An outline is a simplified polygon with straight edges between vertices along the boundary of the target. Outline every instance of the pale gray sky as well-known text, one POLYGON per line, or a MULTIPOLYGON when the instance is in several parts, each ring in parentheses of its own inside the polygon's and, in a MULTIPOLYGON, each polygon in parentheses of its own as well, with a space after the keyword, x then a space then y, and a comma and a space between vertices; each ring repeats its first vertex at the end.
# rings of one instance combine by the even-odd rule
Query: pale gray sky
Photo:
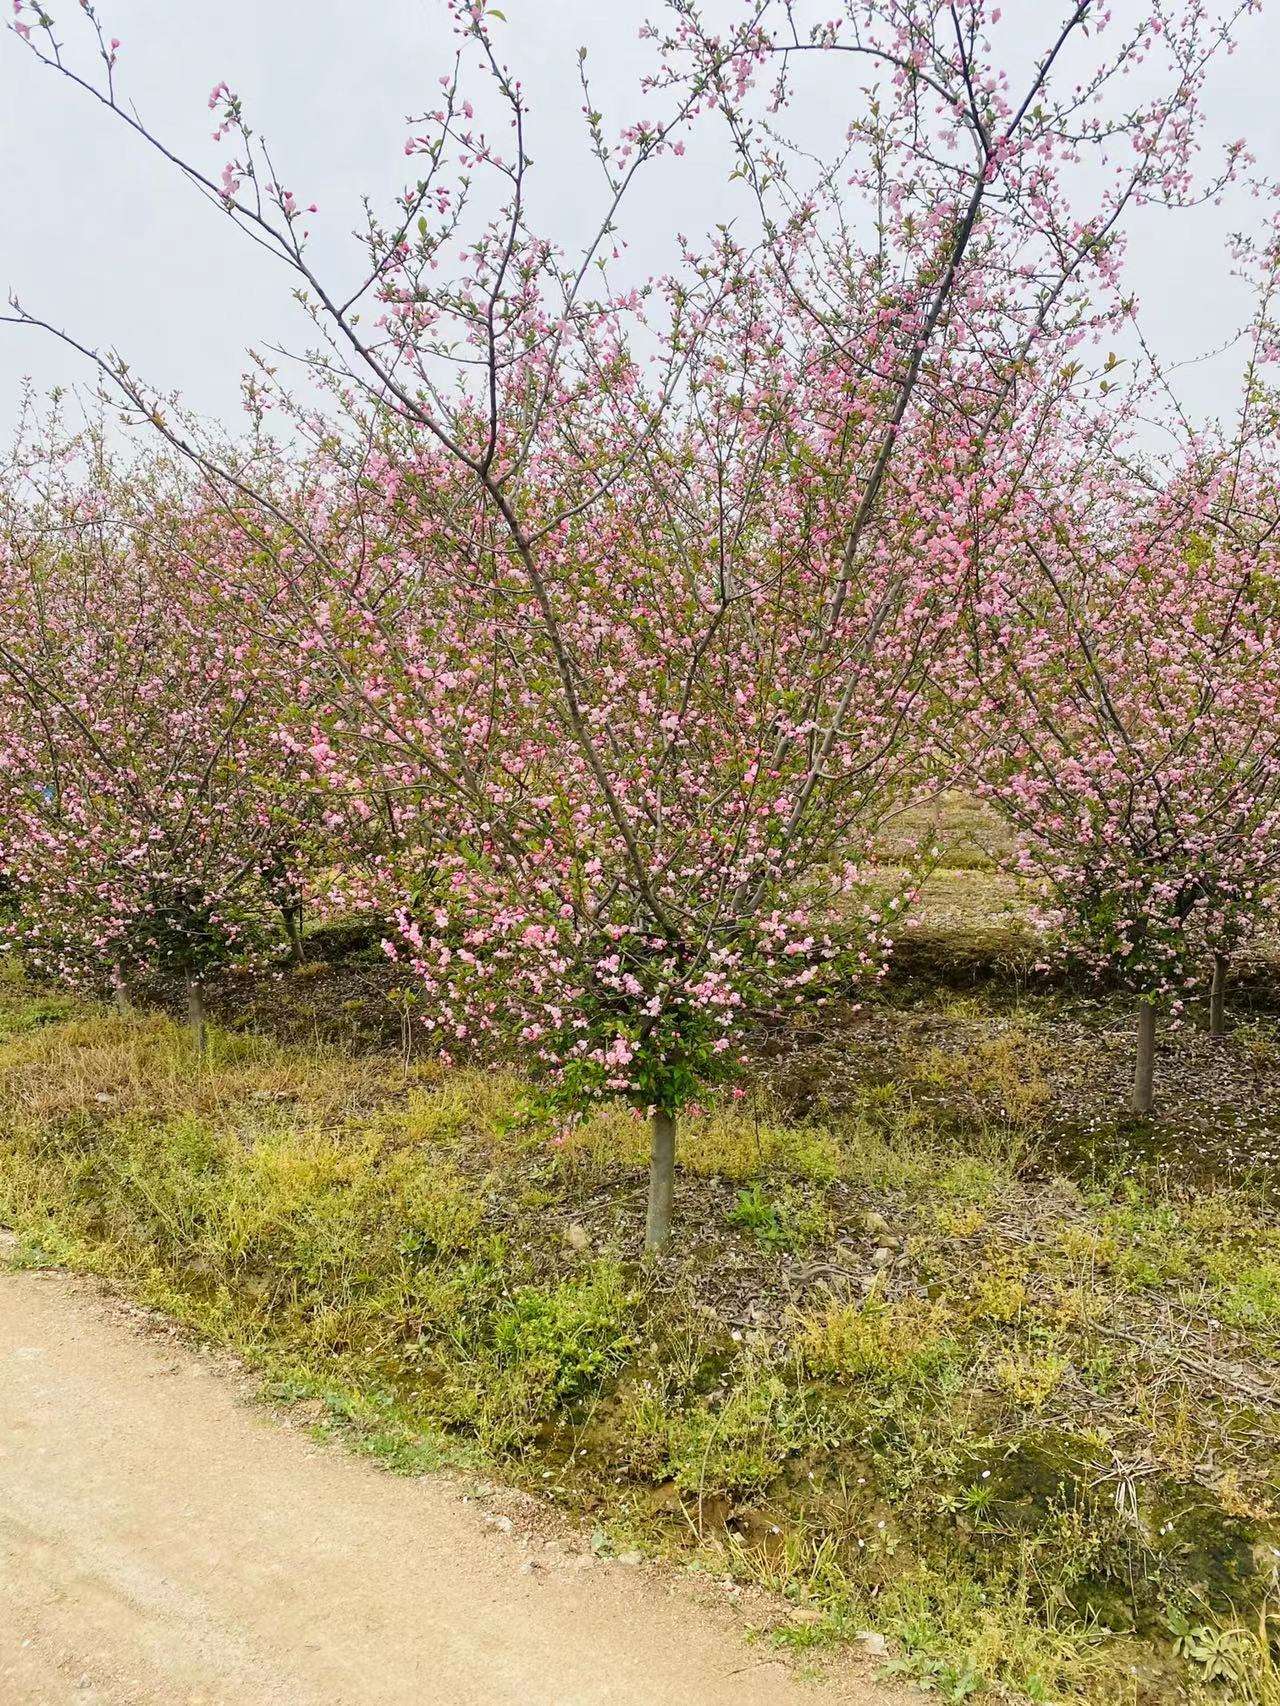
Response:
MULTIPOLYGON (((0 186, 0 285, 89 343, 115 346, 153 385, 180 390, 193 407, 232 421, 246 346, 271 340, 302 347, 309 338, 290 297, 291 281, 117 122, 43 68, 8 34, 0 42, 0 134, 7 168, 0 186)), ((357 257, 348 239, 362 190, 384 203, 405 179, 404 117, 433 103, 452 41, 439 0, 98 0, 107 32, 121 37, 121 83, 151 125, 217 174, 229 149, 210 140, 209 89, 222 77, 243 95, 252 120, 267 131, 284 181, 322 210, 313 224, 319 253, 349 267, 357 257)), ((533 103, 529 145, 549 203, 568 239, 582 228, 596 189, 582 147, 575 49, 586 43, 597 100, 614 119, 637 112, 636 82, 649 54, 636 38, 641 21, 662 11, 659 0, 504 0, 508 57, 524 77, 533 103)), ((1239 204, 1188 215, 1142 214, 1131 228, 1131 274, 1157 347, 1170 360, 1186 357, 1220 339, 1242 312, 1227 273, 1223 237, 1250 214, 1239 204)), ((1280 177, 1280 104, 1274 98, 1274 72, 1280 61, 1280 5, 1272 1, 1245 25, 1241 52, 1218 66, 1210 95, 1217 141, 1246 134, 1267 170, 1280 177)), ((698 234, 735 205, 709 128, 684 162, 663 163, 628 220, 633 246, 645 269, 661 266, 673 230, 698 234)), ((10 420, 24 374, 42 388, 90 378, 76 358, 32 331, 0 326, 0 410, 10 420)), ((1004 0, 1013 40, 1036 41, 1060 10, 1057 0, 1004 0)), ((1229 405, 1229 369, 1221 363, 1184 375, 1184 389, 1197 412, 1229 405)), ((79 41, 76 0, 50 0, 69 40, 79 41)), ((1116 0, 1118 13, 1134 12, 1138 0, 1116 0)))

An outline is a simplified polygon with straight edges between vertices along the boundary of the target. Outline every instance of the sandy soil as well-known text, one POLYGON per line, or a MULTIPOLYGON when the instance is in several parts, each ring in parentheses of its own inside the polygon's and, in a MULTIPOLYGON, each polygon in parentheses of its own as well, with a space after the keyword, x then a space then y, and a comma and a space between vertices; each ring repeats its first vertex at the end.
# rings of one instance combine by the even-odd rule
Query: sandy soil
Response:
POLYGON ((886 1706, 892 1695, 849 1670, 815 1686, 800 1679, 768 1649, 742 1639, 741 1612, 650 1567, 598 1560, 530 1501, 470 1499, 449 1479, 397 1480, 246 1404, 247 1382, 162 1334, 141 1332, 122 1305, 64 1274, 0 1272, 0 1706, 365 1706, 365 1702, 429 1706, 819 1706, 886 1706))

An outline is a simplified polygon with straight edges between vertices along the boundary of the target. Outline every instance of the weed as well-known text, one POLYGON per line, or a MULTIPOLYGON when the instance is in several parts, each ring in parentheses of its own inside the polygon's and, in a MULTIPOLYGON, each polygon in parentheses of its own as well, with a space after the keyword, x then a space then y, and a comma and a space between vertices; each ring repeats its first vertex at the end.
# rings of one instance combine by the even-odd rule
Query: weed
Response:
POLYGON ((740 1192, 727 1217, 730 1225, 752 1232, 761 1244, 771 1249, 799 1251, 810 1247, 830 1235, 830 1217, 821 1203, 808 1199, 794 1188, 788 1188, 770 1196, 758 1181, 740 1192))
POLYGON ((998 1384, 1019 1405, 1033 1411, 1039 1411, 1057 1389, 1069 1371, 1068 1360, 1055 1352, 1025 1350, 1001 1359, 997 1364, 995 1373, 998 1384))
POLYGON ((958 1345, 946 1332, 947 1312, 938 1306, 906 1301, 890 1304, 869 1301, 865 1304, 833 1303, 822 1315, 802 1317, 798 1324, 797 1351, 810 1373, 838 1381, 867 1381, 890 1385, 899 1383, 918 1384, 937 1377, 958 1356, 958 1345))
POLYGON ((1224 1628, 1202 1623, 1193 1623, 1181 1611, 1170 1612, 1168 1620, 1175 1655, 1188 1661, 1196 1670, 1201 1680, 1207 1683, 1240 1684, 1248 1661, 1251 1633, 1243 1628, 1224 1628))
POLYGON ((1258 1023, 1237 1024, 1233 1033, 1232 1042, 1256 1072, 1261 1073, 1274 1070, 1280 1063, 1280 1044, 1277 1040, 1274 1026, 1264 1026, 1258 1023))
MULTIPOLYGON (((921 1056, 915 1067, 919 1079, 951 1094, 965 1093, 1015 1126, 1031 1125, 1042 1117, 1050 1101, 1050 1087, 1044 1075, 1044 1045, 1024 1024, 983 1039, 960 1051, 934 1047, 921 1056)), ((946 1010, 947 1018, 964 1022, 974 1019, 973 1004, 952 1000, 946 1010)))
POLYGON ((0 1215, 20 1233, 19 1260, 57 1260, 101 1272, 262 1369, 276 1400, 308 1405, 311 1422, 402 1473, 454 1462, 492 1464, 591 1509, 608 1533, 634 1523, 645 1548, 682 1548, 778 1589, 797 1607, 781 1638, 804 1647, 878 1628, 897 1644, 904 1674, 956 1699, 995 1689, 1033 1700, 1133 1701, 1132 1663, 1152 1667, 1154 1700, 1229 1661, 1237 1680, 1202 1684, 1260 1706, 1279 1706, 1263 1554, 1274 1484, 1274 1426, 1251 1400, 1195 1370, 1242 1367, 1254 1387, 1271 1376, 1280 1316, 1280 1231, 1273 1208, 1243 1189, 1180 1197, 1151 1175, 1108 1175, 1091 1191, 1020 1177, 1008 1089, 1040 1044, 1020 1017, 995 1051, 975 1051, 959 1071, 971 1110, 931 1107, 910 1081, 865 1085, 818 1123, 788 1122, 763 1088, 686 1123, 686 1199, 704 1207, 698 1236, 663 1262, 661 1287, 630 1267, 647 1133, 625 1109, 602 1109, 551 1148, 514 1073, 438 1069, 215 1033, 204 1065, 168 1020, 94 1009, 0 987, 0 1215), (1159 1607, 1195 1604, 1196 1651, 1150 1642, 1159 1607), (855 1284, 871 1233, 893 1227, 893 1255, 864 1297, 855 1284), (1169 1367, 1170 1318, 1193 1356, 1169 1367), (572 1249, 562 1229, 581 1220, 591 1240, 572 1249), (831 1292, 789 1291, 828 1274, 831 1292))
POLYGON ((697 1406, 678 1416, 670 1430, 667 1468, 678 1490, 696 1499, 700 1513, 707 1498, 716 1495, 743 1495, 764 1490, 778 1477, 790 1457, 805 1442, 805 1399, 777 1372, 752 1359, 743 1361, 735 1370, 734 1381, 715 1408, 697 1406))
POLYGON ((598 1387, 605 1376, 621 1367, 634 1342, 631 1324, 637 1296, 627 1288, 616 1264, 600 1263, 583 1278, 568 1280, 553 1288, 524 1287, 516 1292, 509 1308, 498 1317, 494 1333, 494 1348, 500 1367, 521 1366, 544 1385, 550 1400, 574 1399, 598 1387))
POLYGON ((959 1207, 944 1203, 935 1208, 935 1222, 939 1231, 944 1235, 964 1239, 974 1238, 986 1228, 987 1220, 981 1209, 974 1205, 959 1207))
POLYGON ((979 1274, 970 1305, 972 1319, 1005 1325, 1018 1323, 1028 1305, 1029 1294, 1025 1279, 998 1265, 979 1274))
POLYGON ((1245 1327, 1268 1327, 1280 1324, 1280 1259, 1266 1258, 1260 1261, 1251 1261, 1233 1252, 1234 1259, 1210 1261, 1209 1267, 1220 1288, 1218 1306, 1224 1318, 1234 1325, 1245 1327))

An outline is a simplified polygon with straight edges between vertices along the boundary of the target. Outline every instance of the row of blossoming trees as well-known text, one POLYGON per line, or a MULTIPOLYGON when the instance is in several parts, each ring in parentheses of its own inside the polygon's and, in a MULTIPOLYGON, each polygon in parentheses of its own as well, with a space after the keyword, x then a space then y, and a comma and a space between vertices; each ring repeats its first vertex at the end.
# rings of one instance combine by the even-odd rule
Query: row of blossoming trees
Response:
MULTIPOLYGON (((213 91, 226 167, 176 166, 289 270, 322 340, 302 402, 262 366, 247 385, 251 430, 234 443, 203 431, 149 391, 120 357, 77 344, 156 450, 119 461, 109 434, 34 416, 20 429, 4 488, 0 565, 0 837, 16 937, 39 965, 117 987, 159 963, 185 976, 197 1028, 208 967, 301 942, 302 901, 354 893, 387 919, 387 945, 418 985, 423 1028, 450 1056, 518 1055, 568 1116, 598 1097, 624 1097, 653 1118, 648 1244, 669 1234, 677 1118, 704 1086, 737 1072, 753 1024, 881 973, 929 853, 892 882, 870 857, 879 827, 910 798, 956 783, 978 789, 1017 829, 1017 863, 1040 891, 1047 939, 1128 982, 1141 1013, 1137 1106, 1149 1108, 1153 1016, 1260 925, 1280 850, 1280 681, 1270 549, 1279 488, 1269 459, 1272 239, 1238 246, 1258 291, 1244 404, 1231 429, 1196 432, 1166 409, 1177 450, 1156 458, 1142 429, 1168 385, 1153 363, 1115 390, 1106 349, 1133 319, 1119 264, 1130 209, 1191 206, 1249 169, 1242 146, 1202 169, 1204 79, 1249 6, 1145 5, 1125 24, 1085 0, 1054 9, 1020 75, 1001 69, 999 14, 980 0, 846 0, 835 17, 808 21, 799 0, 755 0, 719 32, 694 0, 676 0, 654 43, 645 117, 610 138, 582 79, 602 212, 594 238, 572 255, 536 226, 526 101, 481 0, 453 0, 459 60, 405 144, 415 174, 385 217, 367 211, 358 276, 340 283, 313 266, 305 211, 227 84, 213 91), (702 145, 714 125, 727 134, 741 216, 658 278, 621 281, 623 220, 637 181, 702 145), (840 145, 820 159, 788 138, 787 120, 822 67, 849 106, 840 145)), ((164 147, 117 92, 117 47, 82 0, 98 62, 81 62, 45 9, 18 1, 16 26, 37 57, 152 147, 164 147)), ((15 301, 12 319, 55 330, 15 301)))

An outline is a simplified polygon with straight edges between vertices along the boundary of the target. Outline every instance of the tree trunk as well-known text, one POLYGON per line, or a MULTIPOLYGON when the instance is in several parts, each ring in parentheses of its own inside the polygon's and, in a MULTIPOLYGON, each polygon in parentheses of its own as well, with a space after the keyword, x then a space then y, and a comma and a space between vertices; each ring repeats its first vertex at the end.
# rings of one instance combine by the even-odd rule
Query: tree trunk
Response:
POLYGON ((305 964, 305 955, 301 924, 302 907, 294 902, 280 907, 290 948, 292 962, 298 966, 305 964))
POLYGON ((130 1007, 124 974, 120 961, 115 961, 112 967, 112 984, 113 1002, 118 1012, 127 1013, 130 1007))
POLYGON ((1228 958, 1224 953, 1215 952, 1213 959, 1213 969, 1210 999, 1210 1035, 1216 1038, 1225 1037, 1226 1029, 1225 995, 1229 964, 1228 958))
POLYGON ((1135 1114, 1145 1115, 1151 1112, 1154 1104, 1155 1024, 1155 1009, 1151 1001, 1141 1000, 1138 1005, 1137 1048, 1132 1103, 1132 1109, 1135 1114))
POLYGON ((666 1242, 670 1233, 672 1210, 676 1137, 676 1121, 674 1115, 657 1109, 652 1117, 652 1133, 648 1207, 645 1238, 645 1252, 657 1252, 666 1242))
POLYGON ((196 976, 187 976, 187 998, 188 1022, 193 1043, 199 1057, 203 1059, 207 1051, 206 1017, 202 985, 196 976))

